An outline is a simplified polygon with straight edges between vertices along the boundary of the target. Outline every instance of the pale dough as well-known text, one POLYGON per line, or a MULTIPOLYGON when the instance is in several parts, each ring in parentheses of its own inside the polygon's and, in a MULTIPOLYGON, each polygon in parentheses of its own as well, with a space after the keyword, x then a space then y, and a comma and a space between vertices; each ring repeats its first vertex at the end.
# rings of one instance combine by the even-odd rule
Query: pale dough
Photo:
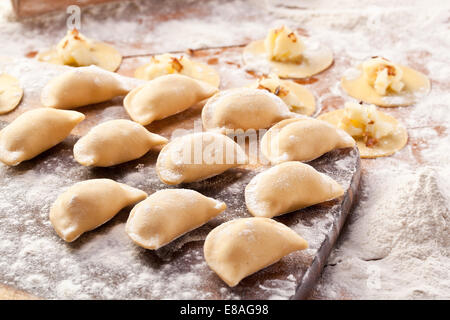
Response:
POLYGON ((74 145, 74 159, 84 166, 92 166, 105 167, 112 166, 139 158, 148 152, 153 147, 166 144, 168 140, 161 136, 150 132, 143 126, 133 121, 121 119, 104 122, 94 127, 74 145))
POLYGON ((156 120, 160 120, 181 112, 209 97, 216 93, 218 89, 210 84, 179 74, 171 74, 158 77, 131 91, 124 99, 124 107, 133 120, 143 125, 147 125, 156 120))
POLYGON ((255 176, 250 182, 245 189, 245 199, 246 205, 249 211, 253 216, 270 218, 301 209, 316 204, 337 198, 344 194, 344 189, 334 180, 330 177, 315 170, 312 166, 296 161, 291 161, 279 164, 255 176))
POLYGON ((313 115, 316 111, 316 104, 314 95, 306 87, 296 83, 290 80, 283 80, 275 78, 269 76, 268 81, 271 81, 271 87, 265 87, 264 83, 265 79, 263 78, 254 83, 249 87, 266 90, 278 96, 287 104, 290 109, 290 111, 309 116, 313 115))
POLYGON ((96 228, 110 220, 122 209, 146 198, 147 194, 140 190, 118 182, 108 179, 94 179, 76 183, 58 197, 51 207, 49 217, 52 224, 57 234, 65 241, 70 242, 75 240, 85 232, 89 231, 96 228))
POLYGON ((341 85, 348 95, 358 100, 383 107, 388 107, 407 106, 414 103, 429 92, 431 87, 430 80, 423 74, 415 70, 405 66, 398 66, 403 72, 402 82, 404 83, 404 88, 398 93, 390 91, 384 96, 378 94, 374 88, 365 80, 361 64, 356 69, 351 72, 347 72, 341 80, 341 85))
POLYGON ((277 96, 265 90, 249 88, 239 88, 221 91, 208 100, 202 111, 202 120, 204 128, 208 130, 212 130, 224 133, 228 130, 235 130, 240 129, 245 130, 252 129, 256 130, 266 128, 281 120, 295 116, 290 111, 287 105, 277 96))
POLYGON ((0 114, 8 113, 14 109, 18 106, 23 96, 23 91, 18 80, 12 76, 1 72, 0 77, 0 114))
POLYGON ((156 171, 161 181, 167 184, 173 185, 182 183, 186 183, 203 180, 222 173, 231 168, 236 167, 247 162, 247 158, 244 151, 238 144, 228 137, 221 134, 210 132, 203 132, 199 133, 188 134, 174 139, 165 146, 161 151, 158 157, 156 165, 156 171))
MULTIPOLYGON (((387 156, 391 155, 405 146, 408 140, 408 134, 406 129, 401 125, 398 122, 395 118, 380 111, 378 111, 382 120, 391 124, 395 127, 394 131, 390 134, 381 138, 378 143, 373 146, 368 147, 361 138, 355 138, 360 154, 361 158, 373 158, 387 156)), ((345 109, 340 109, 320 115, 318 119, 329 122, 331 124, 337 127, 339 123, 344 116, 345 109)))
POLYGON ((69 109, 102 102, 107 101, 117 96, 125 95, 129 90, 122 82, 118 80, 115 74, 106 71, 94 66, 89 67, 81 67, 61 74, 50 80, 43 89, 41 96, 41 102, 43 106, 48 107, 62 109, 69 109))
POLYGON ((0 131, 0 161, 8 165, 17 165, 23 161, 31 159, 54 146, 64 140, 78 123, 84 120, 85 116, 81 113, 74 111, 52 109, 50 108, 37 108, 22 114, 6 127, 0 131))
POLYGON ((306 78, 314 75, 328 68, 333 63, 333 56, 332 52, 329 48, 322 45, 313 44, 309 41, 305 41, 306 46, 304 52, 302 53, 303 57, 300 63, 290 62, 282 62, 269 60, 266 52, 263 39, 249 43, 244 49, 243 54, 243 59, 246 67, 263 74, 267 74, 274 73, 283 78, 306 78))
POLYGON ((162 75, 171 74, 182 74, 192 78, 206 82, 216 87, 219 87, 220 79, 218 72, 206 64, 192 60, 185 56, 177 56, 170 54, 164 54, 162 55, 151 56, 149 63, 143 65, 137 68, 135 72, 135 77, 144 80, 151 80, 162 75))
POLYGON ((121 54, 111 45, 101 42, 94 41, 85 37, 75 30, 69 30, 67 34, 60 42, 57 46, 45 51, 39 53, 37 57, 38 60, 45 62, 62 65, 68 65, 76 67, 95 65, 103 69, 113 72, 117 70, 121 64, 122 58, 121 54), (89 63, 83 63, 83 61, 87 61, 89 63))
POLYGON ((265 133, 261 141, 261 150, 265 157, 269 159, 272 163, 279 163, 289 161, 309 161, 319 157, 325 153, 338 148, 350 148, 355 146, 355 142, 353 138, 344 131, 335 127, 324 121, 311 118, 309 119, 287 119, 282 121, 271 127, 269 131, 265 133))
POLYGON ((209 267, 230 287, 234 287, 244 278, 262 269, 275 263, 285 256, 295 251, 302 250, 308 248, 308 243, 294 231, 288 227, 271 219, 257 217, 255 218, 243 218, 230 221, 220 225, 211 231, 206 238, 204 245, 204 253, 205 259, 209 267))
POLYGON ((131 212, 126 225, 126 231, 130 238, 137 244, 147 249, 155 250, 167 244, 186 233, 201 226, 222 212, 226 209, 226 204, 220 201, 205 196, 195 191, 187 189, 164 189, 154 193, 134 207, 131 212))

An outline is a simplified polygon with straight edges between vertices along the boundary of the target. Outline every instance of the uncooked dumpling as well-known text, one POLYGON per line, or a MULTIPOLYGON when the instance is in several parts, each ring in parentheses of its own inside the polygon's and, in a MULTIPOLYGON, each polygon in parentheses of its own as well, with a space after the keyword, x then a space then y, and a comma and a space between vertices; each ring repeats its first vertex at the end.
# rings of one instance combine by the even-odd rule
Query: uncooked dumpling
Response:
POLYGON ((284 225, 271 219, 265 218, 258 217, 254 218, 245 218, 233 220, 220 225, 210 232, 207 237, 204 244, 204 253, 205 259, 209 267, 226 283, 231 287, 235 286, 244 278, 262 269, 275 263, 285 256, 297 250, 303 250, 307 248, 308 244, 304 239, 291 229, 284 225))
POLYGON ((89 67, 82 67, 65 72, 50 80, 44 88, 41 95, 41 102, 43 106, 61 109, 68 109, 97 103, 109 100, 117 96, 125 95, 130 90, 124 84, 120 82, 115 74, 103 70, 94 66, 89 67))
POLYGON ((334 199, 344 194, 343 188, 334 180, 330 177, 315 170, 312 166, 296 161, 292 161, 279 164, 255 176, 250 182, 245 189, 245 199, 246 205, 249 211, 253 216, 270 218, 287 213, 292 212, 319 203, 334 199))
POLYGON ((290 111, 309 116, 315 113, 316 109, 315 99, 312 93, 305 87, 290 80, 282 80, 274 74, 267 76, 263 76, 250 86, 253 88, 266 90, 280 97, 283 101, 289 107, 290 111))
POLYGON ((365 61, 356 68, 353 68, 346 71, 341 81, 343 89, 351 96, 361 101, 372 104, 384 107, 406 106, 412 104, 429 92, 430 88, 430 81, 424 74, 405 66, 395 64, 384 58, 378 57, 373 57, 365 61))
POLYGON ((309 161, 317 158, 325 153, 335 149, 354 147, 355 143, 354 139, 344 131, 336 128, 326 122, 311 118, 309 119, 287 119, 280 122, 273 126, 263 137, 261 141, 261 150, 265 157, 269 159, 272 163, 279 163, 289 161, 309 161))
POLYGON ((17 165, 23 161, 31 159, 54 146, 64 140, 70 133, 75 126, 85 118, 83 114, 75 111, 61 110, 46 108, 38 108, 24 113, 17 118, 0 132, 0 161, 8 165, 17 165))
POLYGON ((295 116, 290 112, 288 106, 277 96, 265 90, 249 88, 239 88, 221 91, 209 99, 202 111, 202 122, 205 129, 225 133, 229 131, 241 129, 244 130, 252 129, 256 130, 270 127, 273 124, 287 118, 295 116))
POLYGON ((122 57, 116 49, 110 45, 105 43, 95 41, 84 36, 76 29, 68 30, 66 36, 54 48, 40 53, 37 58, 41 61, 57 64, 78 67, 95 65, 101 68, 112 72, 118 69, 122 61, 122 57))
POLYGON ((52 206, 49 215, 50 220, 55 230, 60 237, 67 242, 71 242, 75 240, 85 232, 89 231, 98 227, 111 219, 122 209, 146 198, 147 194, 140 190, 118 182, 108 179, 93 179, 77 183, 72 186, 66 191, 59 196, 52 206))
POLYGON ((146 128, 139 124, 129 120, 120 119, 105 122, 98 125, 93 128, 84 136, 78 140, 74 147, 74 158, 81 164, 85 166, 92 166, 107 167, 140 158, 145 154, 153 147, 166 144, 168 140, 162 136, 149 132, 146 128))
POLYGON ((161 151, 158 157, 156 165, 156 171, 161 181, 167 184, 173 185, 182 183, 186 183, 203 180, 217 175, 229 169, 240 165, 246 163, 247 157, 241 147, 231 139, 224 135, 210 132, 202 132, 198 133, 188 134, 177 138, 168 143, 161 151))
POLYGON ((395 118, 380 111, 373 105, 360 104, 348 101, 345 105, 345 109, 341 109, 329 112, 319 116, 319 119, 326 121, 335 126, 345 131, 355 139, 360 153, 361 158, 373 158, 391 155, 405 146, 408 140, 407 130, 395 118))
POLYGON ((179 74, 163 75, 148 82, 144 85, 134 89, 128 94, 124 100, 124 107, 132 119, 137 122, 146 125, 156 120, 160 120, 183 111, 216 93, 218 89, 210 84, 179 74))
POLYGON ((20 86, 20 84, 18 80, 10 75, 3 73, 0 76, 0 114, 8 113, 17 107, 21 100, 23 96, 23 90, 20 86))
POLYGON ((322 71, 329 67, 333 61, 333 54, 329 48, 307 38, 302 38, 295 32, 284 26, 280 28, 270 30, 265 40, 260 40, 252 42, 244 48, 243 59, 247 69, 264 74, 274 73, 280 77, 289 78, 304 78, 309 77, 322 71))
POLYGON ((214 69, 207 65, 190 59, 186 55, 176 56, 168 53, 166 54, 158 55, 150 57, 150 62, 137 68, 135 72, 135 77, 144 80, 151 80, 160 76, 170 74, 181 74, 199 80, 206 82, 215 87, 219 87, 220 79, 218 74, 214 69))
POLYGON ((135 206, 131 212, 126 225, 126 231, 132 240, 138 245, 148 249, 157 249, 165 245, 186 233, 201 226, 222 212, 226 209, 226 204, 220 201, 205 196, 195 191, 187 189, 166 189, 155 192, 145 200, 135 206))

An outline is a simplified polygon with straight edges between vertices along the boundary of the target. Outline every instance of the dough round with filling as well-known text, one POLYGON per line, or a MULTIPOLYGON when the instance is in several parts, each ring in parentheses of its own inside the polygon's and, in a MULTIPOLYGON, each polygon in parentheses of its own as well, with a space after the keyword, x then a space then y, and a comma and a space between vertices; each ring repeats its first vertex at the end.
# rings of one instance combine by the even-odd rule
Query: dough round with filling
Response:
POLYGON ((209 267, 230 287, 234 287, 244 278, 262 269, 275 263, 285 256, 295 251, 307 249, 308 243, 294 231, 288 227, 271 219, 258 217, 254 218, 243 218, 230 221, 220 225, 211 231, 206 238, 204 245, 204 253, 205 259, 209 267))
POLYGON ((85 232, 92 230, 107 222, 117 214, 122 209, 146 198, 147 194, 140 190, 118 182, 108 179, 94 179, 76 183, 58 197, 51 207, 49 217, 52 224, 57 234, 65 241, 70 242, 75 240, 85 232))
POLYGON ((249 211, 253 216, 270 218, 298 210, 316 204, 331 200, 344 195, 344 190, 335 180, 328 176, 315 170, 312 166, 296 161, 291 161, 279 164, 255 176, 245 188, 245 199, 246 205, 249 211))
POLYGON ((276 95, 282 99, 289 108, 291 112, 293 112, 309 116, 313 115, 316 111, 316 104, 314 96, 306 87, 289 80, 281 80, 275 75, 269 75, 269 77, 263 77, 253 83, 250 87, 253 88, 266 90, 276 95))
POLYGON ((238 88, 219 92, 208 100, 202 111, 202 120, 204 128, 208 130, 212 130, 224 133, 228 130, 234 130, 241 129, 243 130, 268 128, 278 121, 295 116, 289 110, 288 106, 277 96, 265 90, 249 88, 238 88))
POLYGON ((302 58, 301 62, 286 62, 270 60, 268 57, 265 49, 264 40, 260 40, 249 43, 244 49, 243 54, 243 59, 247 69, 266 75, 273 73, 283 78, 307 78, 323 71, 329 67, 333 61, 333 52, 327 47, 319 44, 310 40, 305 40, 305 49, 302 53, 302 58))
POLYGON ((43 106, 48 107, 62 109, 69 109, 102 102, 107 101, 117 96, 125 95, 129 90, 125 85, 118 80, 115 74, 103 70, 94 66, 89 67, 81 67, 61 74, 50 80, 43 89, 41 96, 41 102, 43 106))
POLYGON ((172 74, 180 74, 202 81, 206 82, 217 88, 220 83, 220 78, 218 72, 206 64, 192 60, 183 55, 177 56, 170 54, 163 54, 161 55, 152 56, 149 63, 143 65, 137 68, 135 72, 135 77, 144 80, 151 80, 163 75, 172 74))
POLYGON ((403 74, 401 81, 403 82, 404 86, 400 92, 388 91, 386 95, 382 95, 378 94, 374 87, 370 85, 364 76, 362 64, 355 68, 347 70, 341 80, 342 87, 348 95, 358 100, 383 107, 390 107, 407 106, 414 103, 429 92, 431 87, 430 80, 423 74, 407 66, 397 65, 401 70, 403 74))
POLYGON ((226 209, 226 204, 220 201, 205 196, 195 191, 187 189, 166 189, 155 192, 145 200, 136 205, 131 212, 126 225, 126 231, 130 238, 138 245, 147 249, 155 250, 167 244, 186 233, 199 227, 215 217, 226 209))
POLYGON ((351 136, 344 131, 335 127, 324 121, 311 118, 309 119, 287 119, 280 122, 270 128, 263 137, 261 141, 261 150, 265 157, 269 159, 272 163, 279 163, 289 161, 309 161, 317 158, 325 153, 335 149, 355 147, 355 141, 351 136))
POLYGON ((156 171, 161 181, 170 185, 200 181, 218 175, 231 168, 236 167, 247 162, 247 158, 244 151, 238 144, 228 137, 221 134, 210 132, 202 132, 198 133, 188 134, 174 139, 167 144, 161 151, 158 157, 156 165, 156 171))
POLYGON ((64 140, 70 133, 77 124, 84 120, 85 116, 81 113, 74 111, 50 109, 51 108, 37 108, 22 114, 6 127, 0 131, 0 161, 8 165, 14 166, 26 160, 31 159, 54 146, 64 140))
POLYGON ((112 46, 106 43, 95 41, 84 36, 75 29, 68 31, 65 37, 54 47, 42 52, 37 55, 37 59, 41 61, 61 65, 67 65, 75 67, 80 67, 94 65, 106 70, 113 72, 117 70, 121 64, 122 58, 121 54, 112 46))
POLYGON ((201 81, 179 74, 171 74, 158 77, 131 91, 124 99, 124 107, 133 120, 143 125, 147 125, 156 120, 160 120, 181 112, 218 92, 217 88, 205 82, 201 81))
MULTIPOLYGON (((394 131, 390 134, 381 138, 378 143, 370 147, 366 145, 362 138, 355 137, 355 140, 358 147, 361 158, 374 158, 388 156, 403 148, 407 143, 408 139, 408 135, 407 131, 395 118, 380 111, 378 111, 379 115, 383 121, 388 123, 394 126, 394 131)), ((345 111, 343 108, 320 115, 318 119, 325 121, 337 127, 342 118, 344 117, 345 111)))
POLYGON ((3 72, 0 76, 0 114, 8 113, 16 108, 19 104, 23 96, 23 90, 20 85, 19 81, 14 77, 3 72))
POLYGON ((75 160, 85 166, 92 166, 105 167, 112 166, 139 158, 148 152, 153 147, 166 144, 168 140, 161 136, 150 132, 143 126, 133 121, 122 119, 104 122, 94 127, 84 136, 78 140, 73 149, 75 160))

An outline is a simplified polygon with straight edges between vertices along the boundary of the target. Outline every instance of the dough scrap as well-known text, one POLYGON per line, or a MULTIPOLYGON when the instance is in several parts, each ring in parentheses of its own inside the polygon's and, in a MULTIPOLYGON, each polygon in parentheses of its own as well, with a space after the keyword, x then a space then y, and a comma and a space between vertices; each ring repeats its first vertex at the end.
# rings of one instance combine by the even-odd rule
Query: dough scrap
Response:
MULTIPOLYGON (((382 121, 392 126, 392 131, 387 135, 380 138, 376 144, 368 146, 363 137, 354 137, 360 153, 360 158, 374 158, 393 155, 397 151, 403 148, 407 143, 408 139, 408 135, 407 131, 395 118, 380 111, 378 111, 378 115, 382 121)), ((320 115, 318 119, 325 121, 339 128, 339 124, 345 116, 345 109, 339 109, 320 115)))
POLYGON ((70 133, 77 124, 84 120, 85 116, 81 113, 74 111, 52 109, 50 108, 38 108, 26 112, 21 115, 6 127, 0 131, 0 161, 8 165, 13 166, 17 165, 23 161, 31 159, 54 146, 64 140, 70 133))
POLYGON ((125 85, 118 80, 115 74, 103 70, 94 66, 88 67, 81 67, 61 74, 50 80, 44 88, 41 95, 41 102, 43 106, 48 107, 62 109, 69 109, 102 102, 107 101, 117 96, 125 95, 130 90, 125 85))
POLYGON ((204 245, 204 253, 205 259, 209 267, 230 287, 234 287, 244 278, 262 269, 275 263, 285 256, 295 251, 307 249, 308 244, 305 240, 290 228, 282 224, 271 219, 258 217, 251 218, 243 218, 230 221, 220 225, 211 231, 206 238, 204 245))
POLYGON ((329 151, 340 148, 348 148, 356 146, 353 138, 343 130, 338 129, 324 121, 311 118, 309 119, 287 119, 280 122, 273 126, 266 132, 261 141, 261 150, 265 157, 275 164, 288 161, 309 161, 317 158, 329 151))
POLYGON ((158 77, 131 91, 124 99, 124 107, 133 120, 143 125, 147 125, 156 120, 160 120, 181 112, 201 101, 212 96, 218 89, 205 82, 201 81, 179 74, 171 74, 158 77))
POLYGON ((20 85, 19 81, 14 77, 8 74, 2 73, 0 75, 0 114, 4 114, 9 112, 15 109, 19 104, 23 96, 23 90, 20 85))
POLYGON ((202 111, 202 121, 205 129, 225 133, 229 130, 235 130, 240 129, 245 130, 252 129, 256 130, 266 128, 281 120, 295 116, 295 114, 291 113, 287 105, 277 96, 265 90, 249 88, 236 88, 222 91, 210 98, 207 102, 202 111))
MULTIPOLYGON (((372 83, 378 79, 372 75, 368 75, 363 69, 363 64, 360 64, 356 69, 354 68, 347 70, 341 80, 342 87, 348 95, 358 100, 383 107, 388 107, 407 106, 414 103, 424 96, 429 93, 431 87, 430 80, 423 74, 411 68, 400 65, 393 65, 401 71, 401 85, 397 87, 398 92, 387 87, 389 79, 385 79, 387 74, 380 75, 383 81, 379 81, 384 83, 383 88, 378 89, 381 92, 385 86, 387 90, 385 95, 379 94, 372 83)), ((387 68, 382 70, 386 72, 387 68)))
POLYGON ((105 167, 112 166, 139 158, 148 152, 153 147, 166 144, 168 140, 161 136, 150 132, 143 126, 133 121, 121 119, 104 122, 94 127, 84 136, 78 140, 73 149, 75 160, 85 166, 90 166, 105 167))
POLYGON ((167 244, 186 233, 199 227, 218 215, 226 209, 226 204, 220 201, 205 196, 195 191, 187 189, 166 189, 155 192, 145 200, 136 205, 131 212, 126 225, 126 231, 130 238, 138 245, 147 249, 155 250, 167 244))
POLYGON ((94 229, 105 223, 115 216, 119 211, 125 207, 140 201, 146 198, 147 194, 140 190, 118 182, 108 179, 93 179, 76 183, 58 197, 51 207, 49 217, 52 224, 57 234, 64 240, 71 243, 84 233, 94 229))
POLYGON ((309 116, 313 115, 316 111, 316 105, 314 96, 306 87, 289 80, 280 80, 277 75, 272 74, 267 77, 262 77, 250 86, 252 88, 266 90, 280 97, 283 101, 289 107, 290 111, 309 116))
POLYGON ((210 132, 203 132, 189 134, 176 138, 167 144, 161 151, 158 157, 156 165, 156 171, 161 181, 167 184, 172 185, 192 182, 204 180, 222 173, 231 168, 236 167, 247 162, 247 158, 244 151, 238 144, 228 137, 221 134, 210 132))
POLYGON ((149 63, 143 65, 137 68, 135 72, 135 78, 146 80, 151 80, 160 76, 170 74, 180 74, 202 81, 206 82, 215 87, 219 87, 220 79, 218 72, 206 64, 192 60, 183 55, 179 56, 167 53, 167 54, 152 56, 149 63))
POLYGON ((316 204, 331 200, 344 195, 344 190, 335 180, 328 176, 315 170, 312 166, 296 161, 291 161, 279 164, 255 176, 245 188, 245 199, 246 205, 249 211, 253 216, 270 218, 301 209, 316 204))
POLYGON ((243 58, 246 68, 266 75, 272 73, 284 78, 306 78, 316 74, 328 68, 333 63, 333 52, 327 47, 309 39, 302 39, 294 32, 295 38, 303 43, 300 50, 295 46, 279 46, 280 50, 278 55, 286 59, 273 60, 274 55, 267 51, 265 40, 260 40, 249 43, 244 49, 243 54, 243 58), (292 50, 297 50, 297 52, 292 52, 292 50))
POLYGON ((121 64, 122 58, 121 54, 112 46, 102 42, 97 42, 82 35, 78 30, 74 29, 68 31, 65 37, 54 47, 48 50, 39 53, 37 59, 41 61, 61 65, 67 65, 75 67, 80 67, 94 65, 106 70, 113 72, 117 70, 121 64))

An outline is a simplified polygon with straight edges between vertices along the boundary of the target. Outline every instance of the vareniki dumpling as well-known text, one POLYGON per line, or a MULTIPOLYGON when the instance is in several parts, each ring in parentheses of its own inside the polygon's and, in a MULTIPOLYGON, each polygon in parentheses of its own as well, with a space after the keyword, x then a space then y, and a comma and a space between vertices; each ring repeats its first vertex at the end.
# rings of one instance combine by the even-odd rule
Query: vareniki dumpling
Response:
POLYGON ((94 229, 108 221, 112 218, 123 208, 133 204, 146 198, 147 194, 140 190, 118 182, 108 179, 93 179, 77 183, 59 196, 52 206, 49 214, 50 220, 55 230, 60 237, 67 242, 71 242, 77 239, 83 233, 94 229))
POLYGON ((153 147, 166 144, 168 140, 161 136, 150 132, 143 126, 133 121, 121 119, 104 122, 98 125, 93 128, 84 136, 78 140, 74 147, 74 158, 81 164, 85 166, 92 166, 107 167, 140 158, 145 154, 153 147))
POLYGON ((275 263, 285 256, 297 250, 303 250, 308 247, 308 243, 300 236, 290 228, 282 224, 271 219, 258 217, 254 218, 243 218, 229 221, 217 227, 208 234, 204 244, 204 253, 205 259, 209 267, 227 284, 231 287, 235 286, 244 278, 266 267, 275 263))
POLYGON ((236 130, 240 129, 245 130, 252 129, 256 130, 266 128, 281 120, 295 116, 290 111, 287 105, 277 96, 265 90, 249 88, 238 88, 222 91, 218 93, 208 100, 202 111, 202 118, 203 126, 208 130, 212 130, 224 133, 230 130, 236 130))
POLYGON ((17 107, 21 100, 23 96, 23 90, 20 85, 19 81, 14 77, 8 74, 4 73, 0 73, 0 114, 8 113, 17 107))
POLYGON ((181 112, 201 101, 211 96, 219 90, 217 88, 205 82, 201 81, 179 74, 171 74, 158 77, 131 91, 124 100, 124 107, 133 120, 143 125, 147 125, 156 120, 159 120, 181 112))
POLYGON ((118 76, 113 73, 106 71, 94 66, 82 67, 65 72, 50 80, 48 84, 43 89, 41 97, 41 102, 43 106, 61 109, 68 109, 97 103, 109 100, 117 96, 125 95, 129 90, 125 84, 118 80, 118 76))
POLYGON ((296 161, 290 161, 275 166, 255 176, 250 182, 245 189, 245 199, 246 205, 249 211, 253 216, 270 218, 304 208, 319 203, 334 199, 344 194, 344 189, 334 180, 330 177, 315 170, 312 166, 296 161))
POLYGON ((84 120, 85 116, 81 113, 75 111, 63 110, 59 110, 48 108, 37 108, 22 114, 0 132, 0 161, 11 166, 17 165, 23 161, 31 159, 54 146, 64 140, 70 133, 77 124, 84 120))
POLYGON ((247 159, 244 151, 238 144, 228 137, 221 134, 209 132, 202 132, 184 135, 173 140, 162 149, 158 157, 156 165, 156 171, 161 181, 167 184, 173 185, 182 183, 186 183, 203 180, 219 174, 229 169, 240 165, 246 163, 247 159))
POLYGON ((145 200, 136 205, 131 212, 126 225, 126 231, 132 240, 137 244, 145 248, 155 250, 165 245, 184 234, 194 229, 199 227, 222 212, 226 209, 226 204, 222 202, 205 196, 195 191, 187 189, 166 189, 155 192, 145 200))
POLYGON ((319 157, 325 153, 334 149, 343 148, 354 147, 355 143, 354 139, 344 131, 331 125, 326 122, 311 118, 309 119, 287 119, 280 122, 273 126, 263 137, 261 141, 261 152, 273 163, 279 163, 287 161, 309 161, 319 157))

